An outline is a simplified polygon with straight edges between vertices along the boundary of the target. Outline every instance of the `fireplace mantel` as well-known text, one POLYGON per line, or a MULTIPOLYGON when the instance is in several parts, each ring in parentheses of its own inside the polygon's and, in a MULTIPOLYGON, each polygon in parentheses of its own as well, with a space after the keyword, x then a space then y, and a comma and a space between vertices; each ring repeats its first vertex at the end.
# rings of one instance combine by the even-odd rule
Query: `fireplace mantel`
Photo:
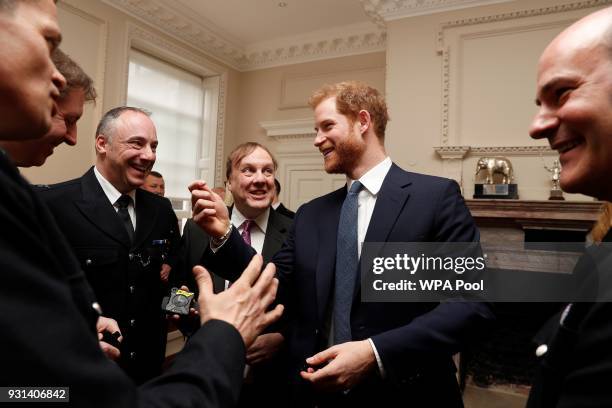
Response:
POLYGON ((597 219, 603 202, 597 201, 558 201, 550 200, 544 201, 485 199, 467 199, 466 203, 479 227, 497 227, 531 229, 545 229, 578 230, 585 231, 589 230, 597 219))

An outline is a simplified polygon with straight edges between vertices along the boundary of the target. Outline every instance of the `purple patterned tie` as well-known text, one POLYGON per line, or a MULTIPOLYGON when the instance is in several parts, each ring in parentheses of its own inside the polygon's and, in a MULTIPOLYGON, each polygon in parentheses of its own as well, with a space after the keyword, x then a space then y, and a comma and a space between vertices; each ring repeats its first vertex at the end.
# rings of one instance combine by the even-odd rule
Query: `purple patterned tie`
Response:
POLYGON ((253 220, 245 220, 242 225, 243 229, 241 235, 244 241, 247 245, 251 246, 251 227, 253 224, 253 220))

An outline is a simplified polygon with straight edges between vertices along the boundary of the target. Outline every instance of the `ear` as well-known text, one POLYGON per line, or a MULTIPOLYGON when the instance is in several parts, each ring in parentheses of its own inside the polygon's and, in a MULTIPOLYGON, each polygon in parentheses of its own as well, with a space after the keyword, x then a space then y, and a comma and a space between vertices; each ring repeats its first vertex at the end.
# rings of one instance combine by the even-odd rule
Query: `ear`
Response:
POLYGON ((100 154, 106 153, 109 145, 106 136, 102 134, 100 134, 96 136, 95 143, 95 148, 97 153, 100 154))
POLYGON ((362 135, 363 135, 371 128, 372 124, 372 122, 370 114, 367 110, 361 110, 358 114, 359 130, 362 135))

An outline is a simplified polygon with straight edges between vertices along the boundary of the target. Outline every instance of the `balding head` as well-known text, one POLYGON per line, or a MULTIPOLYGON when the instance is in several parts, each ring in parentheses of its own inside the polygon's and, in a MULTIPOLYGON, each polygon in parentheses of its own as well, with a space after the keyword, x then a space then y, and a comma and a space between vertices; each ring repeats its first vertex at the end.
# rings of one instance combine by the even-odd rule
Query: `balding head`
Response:
POLYGON ((612 170, 612 126, 612 8, 606 8, 587 16, 570 26, 560 34, 546 47, 539 61, 536 102, 540 107, 529 132, 533 138, 547 138, 552 148, 558 151, 563 169, 560 182, 563 189, 569 192, 587 194, 601 199, 612 200, 612 187, 607 180, 612 170))

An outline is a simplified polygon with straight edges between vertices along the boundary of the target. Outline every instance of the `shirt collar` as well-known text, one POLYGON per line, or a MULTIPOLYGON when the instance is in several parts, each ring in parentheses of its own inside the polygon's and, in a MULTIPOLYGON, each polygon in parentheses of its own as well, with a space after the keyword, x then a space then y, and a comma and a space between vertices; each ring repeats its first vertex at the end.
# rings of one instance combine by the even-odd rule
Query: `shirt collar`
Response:
MULTIPOLYGON (((265 234, 266 232, 270 211, 270 206, 267 209, 254 220, 253 220, 259 229, 265 234)), ((235 205, 234 206, 232 212, 231 219, 231 223, 238 229, 247 218, 241 213, 235 205)))
MULTIPOLYGON (((359 180, 366 189, 374 196, 378 193, 382 186, 383 181, 390 169, 392 165, 391 159, 388 156, 378 164, 366 172, 359 180)), ((347 191, 351 186, 354 181, 355 181, 347 177, 347 191)))
MULTIPOLYGON (((94 166, 94 173, 96 177, 106 196, 112 205, 115 205, 116 202, 122 194, 98 171, 97 167, 94 166)), ((135 189, 126 194, 132 198, 134 209, 136 204, 136 193, 135 189)))

